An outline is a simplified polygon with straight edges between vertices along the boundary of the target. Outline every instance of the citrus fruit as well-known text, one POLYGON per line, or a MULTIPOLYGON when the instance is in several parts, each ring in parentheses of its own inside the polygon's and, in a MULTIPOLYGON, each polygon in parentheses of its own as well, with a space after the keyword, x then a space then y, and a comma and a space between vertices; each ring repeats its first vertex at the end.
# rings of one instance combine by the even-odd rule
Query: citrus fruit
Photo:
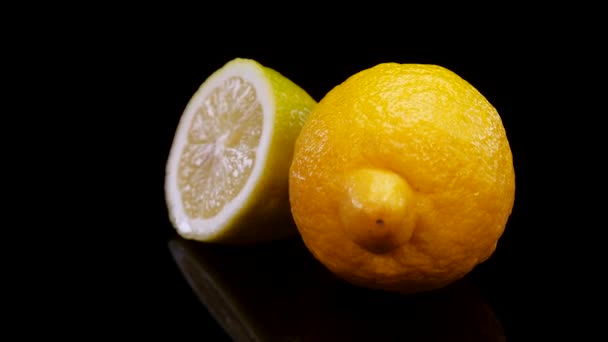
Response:
POLYGON ((308 114, 316 103, 303 89, 276 71, 250 59, 238 58, 229 62, 209 76, 191 98, 182 114, 174 136, 166 166, 165 183, 165 196, 171 222, 182 237, 207 242, 232 243, 253 243, 281 238, 297 232, 290 215, 288 192, 288 177, 294 142, 308 114))
POLYGON ((357 73, 327 93, 310 115, 297 139, 289 179, 290 200, 295 221, 306 246, 319 261, 337 275, 356 285, 406 293, 430 290, 442 287, 462 277, 492 255, 505 228, 514 203, 515 177, 511 150, 502 121, 497 111, 477 89, 455 73, 439 65, 383 63, 357 73))

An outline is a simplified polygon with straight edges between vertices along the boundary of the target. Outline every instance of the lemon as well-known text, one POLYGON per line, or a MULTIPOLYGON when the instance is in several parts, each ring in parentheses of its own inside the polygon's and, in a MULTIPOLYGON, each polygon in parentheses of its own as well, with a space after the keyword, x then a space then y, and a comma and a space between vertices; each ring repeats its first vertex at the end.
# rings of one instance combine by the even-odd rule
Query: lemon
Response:
POLYGON ((295 221, 306 245, 315 257, 337 275, 356 285, 406 293, 431 290, 445 286, 462 277, 492 255, 505 228, 514 203, 515 177, 511 150, 502 121, 495 107, 472 85, 450 70, 436 65, 383 63, 353 75, 327 93, 310 115, 297 140, 289 180, 290 200, 295 221))
POLYGON ((292 158, 294 142, 310 112, 316 103, 303 89, 273 69, 266 67, 251 59, 237 58, 227 63, 207 78, 192 97, 181 116, 173 141, 166 165, 165 184, 165 196, 171 222, 179 234, 185 238, 207 242, 228 243, 253 243, 282 238, 297 232, 291 218, 288 194, 288 170, 292 158))

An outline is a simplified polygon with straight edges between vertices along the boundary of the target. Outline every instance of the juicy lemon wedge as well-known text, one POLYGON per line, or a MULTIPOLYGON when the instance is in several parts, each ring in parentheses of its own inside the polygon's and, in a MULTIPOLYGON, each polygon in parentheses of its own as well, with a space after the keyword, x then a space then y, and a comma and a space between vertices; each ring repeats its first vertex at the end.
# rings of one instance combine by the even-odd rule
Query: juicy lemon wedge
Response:
POLYGON ((303 89, 276 71, 261 65, 254 60, 238 58, 229 62, 206 79, 187 104, 177 128, 166 165, 165 194, 170 219, 179 234, 185 238, 207 242, 252 243, 282 238, 297 232, 290 213, 288 190, 288 176, 295 140, 308 115, 316 103, 303 89))

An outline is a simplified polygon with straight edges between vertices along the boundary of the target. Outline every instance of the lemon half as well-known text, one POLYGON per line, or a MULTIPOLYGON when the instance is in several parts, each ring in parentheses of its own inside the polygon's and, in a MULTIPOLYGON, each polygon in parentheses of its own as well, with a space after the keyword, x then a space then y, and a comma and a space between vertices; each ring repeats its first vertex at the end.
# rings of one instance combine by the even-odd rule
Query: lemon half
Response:
POLYGON ((294 143, 308 115, 316 103, 303 89, 276 71, 249 59, 238 58, 229 62, 209 76, 192 97, 181 116, 166 164, 165 195, 170 219, 179 234, 185 238, 207 242, 252 243, 282 238, 297 232, 290 213, 288 190, 288 178, 294 143))

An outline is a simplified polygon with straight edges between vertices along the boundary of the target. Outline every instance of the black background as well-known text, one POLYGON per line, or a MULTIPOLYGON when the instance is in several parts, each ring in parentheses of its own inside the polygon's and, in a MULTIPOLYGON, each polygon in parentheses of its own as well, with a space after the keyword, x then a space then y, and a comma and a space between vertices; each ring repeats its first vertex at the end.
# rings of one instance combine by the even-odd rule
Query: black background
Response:
MULTIPOLYGON (((158 21, 153 25, 134 25, 127 30, 96 31, 59 65, 78 65, 73 81, 73 105, 93 107, 95 114, 77 121, 85 128, 74 131, 96 158, 84 160, 78 167, 86 171, 84 176, 70 175, 78 184, 89 184, 85 192, 101 199, 76 203, 85 222, 96 227, 95 234, 72 246, 81 252, 93 252, 82 267, 83 255, 68 271, 82 276, 67 288, 78 304, 77 321, 95 331, 113 334, 123 329, 136 335, 181 337, 198 336, 203 340, 220 341, 227 338, 190 289, 172 259, 167 243, 175 234, 167 218, 163 189, 165 163, 177 123, 189 98, 209 75, 235 57, 251 58, 278 71, 302 87, 318 102, 330 89, 358 71, 385 62, 437 64, 446 67, 470 82, 495 106, 501 116, 513 151, 516 176, 516 196, 513 214, 492 258, 472 271, 471 278, 491 304, 504 327, 508 340, 527 340, 531 336, 544 337, 570 332, 583 336, 595 323, 584 307, 595 304, 599 298, 584 296, 599 286, 593 279, 596 250, 590 245, 589 231, 597 225, 585 213, 599 206, 582 194, 593 190, 584 184, 595 176, 587 146, 594 146, 589 110, 573 96, 590 96, 580 75, 593 63, 586 52, 587 44, 576 39, 564 39, 563 31, 538 30, 517 34, 508 29, 486 32, 481 28, 448 37, 449 29, 414 42, 415 33, 398 25, 369 32, 364 24, 321 29, 308 20, 310 30, 289 31, 299 23, 286 21, 275 27, 235 26, 248 28, 244 34, 228 33, 231 21, 182 26, 178 17, 169 22, 158 21)), ((67 258, 74 263, 74 253, 67 258)))

